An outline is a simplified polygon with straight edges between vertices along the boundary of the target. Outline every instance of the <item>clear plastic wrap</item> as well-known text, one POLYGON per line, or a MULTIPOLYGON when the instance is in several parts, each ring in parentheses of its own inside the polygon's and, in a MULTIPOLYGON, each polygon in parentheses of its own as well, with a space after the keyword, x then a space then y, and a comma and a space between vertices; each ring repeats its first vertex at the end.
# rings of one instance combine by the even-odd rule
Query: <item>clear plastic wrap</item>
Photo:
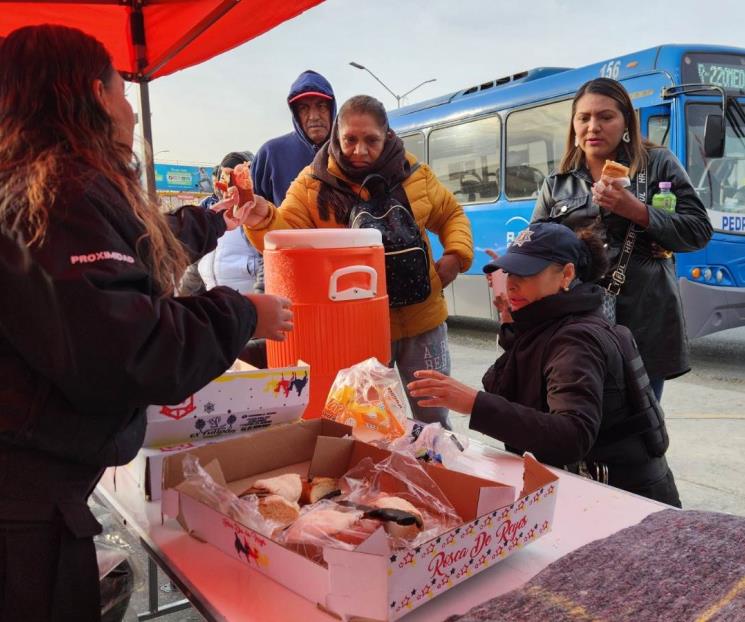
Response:
POLYGON ((332 385, 323 411, 322 416, 351 426, 355 437, 367 442, 382 439, 393 439, 404 435, 408 403, 397 371, 382 364, 375 358, 370 358, 350 367, 339 371, 332 385))
POLYGON ((441 464, 449 469, 456 470, 461 461, 462 454, 468 446, 468 437, 460 436, 443 428, 439 422, 425 424, 410 420, 406 424, 407 430, 405 435, 394 440, 383 446, 392 451, 406 453, 412 455, 417 459, 426 462, 441 464))
MULTIPOLYGON (((416 546, 432 538, 461 524, 462 520, 439 487, 412 455, 394 452, 386 459, 376 464, 369 458, 365 458, 346 473, 339 481, 342 494, 338 501, 355 504, 359 506, 376 506, 383 499, 400 499, 415 507, 421 517, 422 526, 414 536, 411 529, 393 529, 393 522, 383 522, 395 548, 416 546), (405 532, 406 536, 398 535, 405 532)), ((401 507, 394 505, 387 505, 387 507, 401 507)))
POLYGON ((283 528, 284 524, 265 518, 259 510, 259 498, 253 494, 242 498, 237 496, 224 485, 215 481, 213 477, 199 464, 199 460, 191 455, 185 455, 183 463, 184 482, 179 487, 209 506, 230 517, 242 524, 267 537, 271 537, 278 529, 283 528))
POLYGON ((363 518, 363 511, 328 500, 324 500, 303 507, 299 518, 285 530, 278 534, 277 541, 318 563, 323 563, 323 548, 328 546, 345 550, 353 550, 378 528, 379 522, 363 518))
POLYGON ((132 594, 144 585, 144 572, 129 541, 131 538, 122 525, 107 508, 91 499, 88 504, 92 512, 103 528, 102 533, 93 537, 94 541, 99 571, 101 598, 101 610, 102 622, 119 622, 123 620, 132 594))

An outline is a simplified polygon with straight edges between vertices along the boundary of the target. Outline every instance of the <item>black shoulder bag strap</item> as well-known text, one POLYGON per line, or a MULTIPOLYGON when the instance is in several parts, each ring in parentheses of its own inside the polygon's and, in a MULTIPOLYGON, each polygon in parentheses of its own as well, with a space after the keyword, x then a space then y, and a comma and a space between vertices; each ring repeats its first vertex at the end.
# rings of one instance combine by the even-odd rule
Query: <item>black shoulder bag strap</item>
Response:
MULTIPOLYGON (((630 221, 626 234, 619 259, 615 269, 610 276, 610 281, 607 286, 607 291, 611 294, 615 296, 619 294, 626 279, 626 270, 632 254, 637 235, 636 225, 630 221)), ((646 204, 647 196, 647 169, 645 166, 637 175, 635 182, 636 184, 636 196, 642 203, 646 204)))

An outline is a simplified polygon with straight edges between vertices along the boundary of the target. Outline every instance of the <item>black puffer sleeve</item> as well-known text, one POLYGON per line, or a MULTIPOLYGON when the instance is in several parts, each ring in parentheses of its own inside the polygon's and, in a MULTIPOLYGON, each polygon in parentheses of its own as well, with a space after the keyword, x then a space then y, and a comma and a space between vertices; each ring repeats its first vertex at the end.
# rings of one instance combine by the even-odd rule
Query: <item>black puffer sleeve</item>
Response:
POLYGON ((196 261, 216 248, 218 238, 224 234, 227 226, 222 213, 192 205, 188 205, 166 215, 169 226, 173 232, 186 248, 192 263, 196 261))
POLYGON ((603 387, 607 363, 601 345, 588 331, 574 324, 556 333, 549 344, 543 374, 546 390, 548 412, 519 404, 488 392, 478 392, 469 424, 472 429, 502 441, 510 446, 534 453, 539 460, 558 466, 574 463, 584 458, 595 443, 602 419, 603 387))
POLYGON ((143 230, 123 198, 106 180, 98 178, 85 191, 60 193, 60 201, 52 210, 47 236, 42 247, 34 253, 34 258, 51 279, 70 353, 67 364, 53 372, 50 379, 80 411, 94 414, 103 408, 179 402, 223 372, 235 359, 255 330, 257 319, 255 307, 247 298, 228 288, 218 287, 202 295, 182 298, 163 296, 138 252, 142 245, 143 230))

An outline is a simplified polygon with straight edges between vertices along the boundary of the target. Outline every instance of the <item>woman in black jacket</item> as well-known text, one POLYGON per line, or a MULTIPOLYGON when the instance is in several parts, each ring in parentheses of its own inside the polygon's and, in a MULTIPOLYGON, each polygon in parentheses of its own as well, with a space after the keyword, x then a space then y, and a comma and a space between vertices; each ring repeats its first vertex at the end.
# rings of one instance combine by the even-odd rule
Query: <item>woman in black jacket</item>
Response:
MULTIPOLYGON (((689 372, 688 346, 673 256, 665 251, 684 252, 702 249, 712 236, 712 227, 705 208, 698 197, 683 167, 670 151, 642 139, 636 114, 628 94, 618 81, 598 77, 584 84, 575 95, 565 152, 557 171, 547 177, 536 203, 531 221, 548 220, 562 223, 576 230, 598 221, 606 232, 611 272, 617 268, 629 226, 633 224, 638 232, 616 304, 616 321, 631 330, 637 342, 657 398, 661 397, 664 380, 689 372), (605 159, 615 160, 630 167, 631 187, 625 188, 606 178, 600 179, 605 159), (661 181, 670 181, 678 203, 673 213, 650 207, 661 181)), ((599 281, 602 286, 608 285, 610 274, 599 281)))
MULTIPOLYGON (((512 313, 504 313, 499 342, 506 351, 484 375, 482 392, 431 370, 420 370, 409 387, 412 396, 420 398, 419 406, 439 406, 471 415, 470 428, 503 441, 511 450, 532 452, 540 461, 590 475, 596 480, 679 507, 680 503, 674 479, 663 455, 667 445, 664 427, 658 430, 665 440, 647 438, 648 426, 630 428, 628 422, 640 414, 634 411, 617 334, 601 315, 601 288, 591 282, 608 267, 602 240, 594 231, 582 230, 581 239, 565 226, 552 223, 537 223, 520 233, 505 255, 484 267, 487 272, 501 269, 508 273, 506 294, 512 313)), ((658 407, 648 384, 643 391, 651 406, 658 407)))
POLYGON ((87 499, 106 466, 125 464, 135 456, 145 436, 145 405, 178 403, 227 369, 252 335, 278 338, 291 327, 290 301, 271 296, 243 296, 227 288, 216 288, 202 296, 178 298, 172 292, 189 261, 210 250, 227 226, 239 226, 237 219, 196 208, 184 208, 167 221, 141 191, 132 151, 134 116, 124 93, 123 81, 101 43, 77 30, 47 25, 16 30, 0 43, 0 259, 3 302, 0 306, 0 620, 99 620, 100 614, 98 571, 92 537, 101 530, 87 506, 87 499))

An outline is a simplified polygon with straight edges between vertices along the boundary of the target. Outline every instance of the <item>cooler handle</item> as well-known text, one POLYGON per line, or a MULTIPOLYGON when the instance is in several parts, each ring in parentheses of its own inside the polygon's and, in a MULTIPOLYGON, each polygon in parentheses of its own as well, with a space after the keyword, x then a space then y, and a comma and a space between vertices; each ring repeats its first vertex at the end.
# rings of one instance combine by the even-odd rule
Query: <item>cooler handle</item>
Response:
POLYGON ((360 265, 353 265, 338 269, 331 274, 329 282, 329 298, 333 301, 342 301, 355 300, 374 297, 377 292, 377 274, 376 270, 368 266, 360 265), (343 276, 354 273, 364 273, 369 275, 370 279, 370 288, 366 289, 357 287, 349 288, 343 291, 338 291, 338 279, 343 276))

